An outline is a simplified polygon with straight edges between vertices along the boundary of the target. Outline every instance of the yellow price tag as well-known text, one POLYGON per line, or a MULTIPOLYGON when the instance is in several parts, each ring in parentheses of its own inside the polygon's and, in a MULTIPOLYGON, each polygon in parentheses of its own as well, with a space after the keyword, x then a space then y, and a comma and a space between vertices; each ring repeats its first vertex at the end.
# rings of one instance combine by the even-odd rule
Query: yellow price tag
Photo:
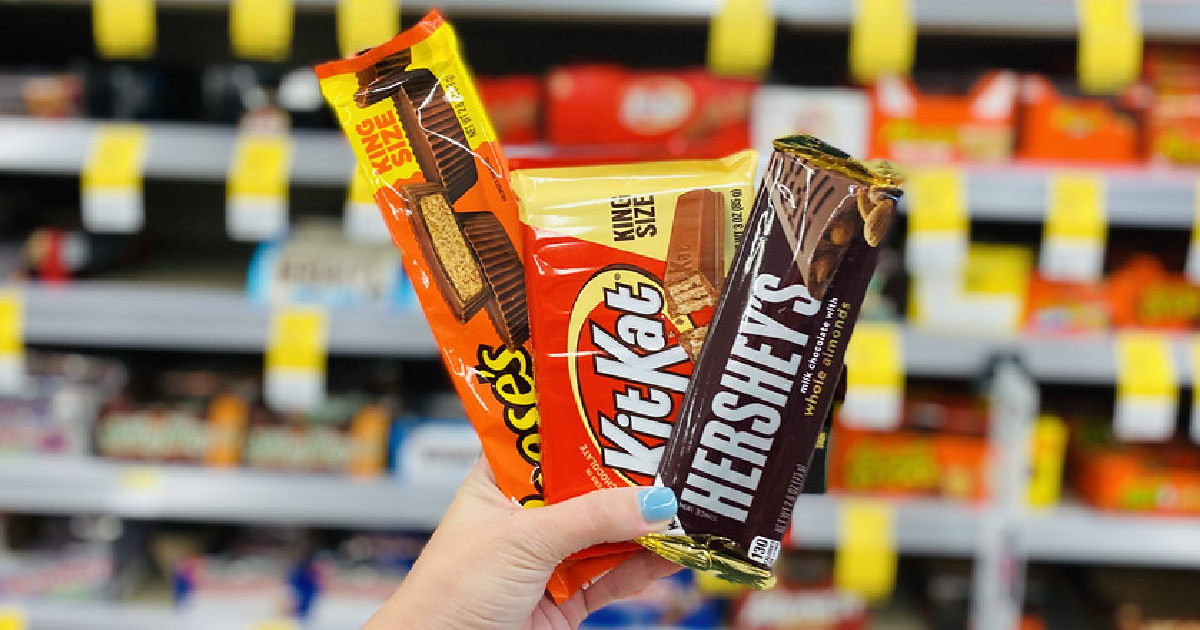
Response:
POLYGON ((1058 503, 1061 493, 1063 467, 1068 435, 1066 424, 1061 418, 1051 415, 1043 415, 1035 423, 1031 438, 1031 475, 1028 488, 1028 502, 1030 506, 1041 507, 1051 506, 1058 503))
POLYGON ((326 353, 326 315, 320 308, 296 308, 284 309, 276 313, 273 319, 267 355, 267 369, 288 369, 323 372, 325 367, 326 353))
POLYGON ((710 23, 707 55, 709 68, 716 74, 760 77, 764 75, 770 67, 774 50, 775 20, 771 0, 720 0, 720 4, 710 23))
POLYGON ((374 201, 372 186, 362 169, 356 167, 351 178, 344 213, 344 229, 349 239, 356 242, 371 243, 391 243, 390 233, 381 211, 374 201))
POLYGON ((130 467, 122 470, 120 474, 120 485, 123 490, 139 493, 149 493, 160 492, 164 485, 163 475, 160 469, 151 467, 130 467))
POLYGON ((250 134, 239 139, 230 165, 227 184, 227 225, 230 233, 236 240, 261 240, 275 237, 286 228, 288 181, 292 151, 290 140, 286 136, 250 134))
POLYGON ((24 304, 22 294, 18 289, 0 289, 0 393, 20 393, 25 388, 24 339, 24 304))
POLYGON ((1045 276, 1055 279, 1082 282, 1096 281, 1101 277, 1107 228, 1104 180, 1096 174, 1066 172, 1052 175, 1048 189, 1048 204, 1043 233, 1043 241, 1040 268, 1045 276))
POLYGON ((916 37, 916 26, 912 14, 910 0, 855 0, 855 14, 850 34, 850 68, 855 81, 862 84, 869 83, 883 75, 893 74, 908 75, 913 65, 916 37))
POLYGON ((839 589, 856 593, 869 600, 883 599, 890 595, 894 585, 897 562, 897 557, 893 535, 893 514, 890 506, 882 502, 863 500, 846 500, 840 511, 839 526, 839 542, 835 557, 835 586, 839 589))
POLYGON ((339 0, 337 10, 338 39, 341 52, 344 57, 350 57, 360 51, 380 44, 388 40, 399 31, 399 17, 400 13, 398 0, 339 0))
POLYGON ((966 209, 965 188, 961 171, 956 168, 948 167, 944 168, 915 170, 911 175, 907 187, 910 196, 909 221, 909 232, 929 233, 933 232, 961 234, 965 235, 969 227, 969 221, 966 209))
POLYGON ((0 630, 26 630, 29 626, 24 613, 20 608, 9 606, 0 606, 0 630))
POLYGON ((841 408, 841 420, 849 426, 874 429, 886 429, 895 427, 899 420, 904 386, 903 341, 900 331, 895 324, 871 322, 859 322, 846 349, 847 383, 845 400, 841 408))
POLYGON ((295 307, 278 310, 272 317, 266 355, 266 375, 265 392, 268 403, 275 408, 283 410, 304 410, 316 405, 323 399, 326 364, 326 349, 327 317, 323 310, 313 307, 295 307))
POLYGON ((244 58, 268 61, 281 61, 286 59, 290 51, 292 40, 294 16, 294 8, 292 0, 232 0, 230 8, 230 37, 235 55, 244 58))
POLYGON ((1075 0, 1079 26, 1078 43, 1078 70, 1080 86, 1086 91, 1094 93, 1110 93, 1118 91, 1136 81, 1141 74, 1143 41, 1138 4, 1135 0, 1075 0))
POLYGON ((1162 334, 1136 331, 1118 333, 1114 346, 1117 371, 1117 399, 1114 421, 1114 432, 1119 439, 1137 441, 1163 441, 1170 438, 1174 429, 1178 400, 1178 382, 1169 338, 1162 334))
POLYGON ((92 6, 94 39, 99 53, 107 58, 127 58, 142 59, 150 57, 155 52, 156 40, 156 13, 154 0, 93 0, 92 6))
POLYGON ((143 171, 148 142, 148 133, 144 127, 137 125, 116 124, 99 126, 93 134, 90 152, 81 176, 83 222, 86 228, 94 232, 132 233, 140 230, 144 222, 142 191, 143 171))

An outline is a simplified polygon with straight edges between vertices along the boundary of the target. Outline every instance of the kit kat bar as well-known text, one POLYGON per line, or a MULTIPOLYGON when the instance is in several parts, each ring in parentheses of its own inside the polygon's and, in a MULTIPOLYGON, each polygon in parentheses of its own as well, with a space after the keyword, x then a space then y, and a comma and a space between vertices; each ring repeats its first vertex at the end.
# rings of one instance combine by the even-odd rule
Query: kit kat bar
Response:
POLYGON ((682 194, 677 201, 666 256, 666 268, 663 281, 666 297, 666 313, 677 329, 681 344, 694 361, 697 357, 707 332, 707 324, 711 317, 711 310, 717 303, 724 280, 724 195, 708 189, 695 189, 682 194), (703 318, 695 316, 705 310, 703 318))

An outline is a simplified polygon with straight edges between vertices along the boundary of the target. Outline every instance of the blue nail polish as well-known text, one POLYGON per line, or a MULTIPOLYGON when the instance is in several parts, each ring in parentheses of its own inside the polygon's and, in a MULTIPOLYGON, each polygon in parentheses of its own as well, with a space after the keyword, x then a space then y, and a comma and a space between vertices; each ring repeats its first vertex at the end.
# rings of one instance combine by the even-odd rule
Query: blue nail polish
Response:
POLYGON ((677 501, 674 493, 670 488, 655 486, 642 489, 638 494, 639 507, 643 519, 648 523, 655 523, 672 519, 676 514, 678 507, 677 501))

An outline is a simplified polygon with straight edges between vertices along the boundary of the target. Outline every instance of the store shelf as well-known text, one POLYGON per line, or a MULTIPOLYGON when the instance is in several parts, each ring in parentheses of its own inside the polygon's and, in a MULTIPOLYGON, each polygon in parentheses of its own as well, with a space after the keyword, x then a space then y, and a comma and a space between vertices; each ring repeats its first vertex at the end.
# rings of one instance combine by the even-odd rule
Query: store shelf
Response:
MULTIPOLYGON (((72 346, 158 348, 215 351, 261 352, 266 345, 270 308, 250 302, 240 291, 160 286, 134 286, 111 283, 90 283, 57 287, 32 285, 24 289, 25 310, 25 338, 27 343, 72 346)), ((329 317, 328 348, 332 354, 429 358, 437 356, 437 347, 424 317, 418 312, 380 309, 332 310, 329 317)))
MULTIPOLYGON (((1114 335, 1107 334, 1055 337, 989 335, 951 332, 905 327, 903 334, 905 370, 915 376, 970 378, 982 376, 994 357, 1003 354, 1017 356, 1037 380, 1064 383, 1115 383, 1117 368, 1113 349, 1114 335)), ((1191 363, 1187 356, 1187 345, 1182 337, 1173 344, 1177 373, 1182 383, 1191 380, 1191 363)))
MULTIPOLYGON (((94 131, 99 125, 94 121, 37 119, 0 116, 0 171, 74 175, 81 171, 88 156, 94 131)), ((191 180, 223 180, 226 176, 236 137, 235 129, 229 126, 155 123, 147 125, 149 136, 145 166, 145 177, 152 178, 191 180)), ((293 183, 346 186, 353 169, 354 157, 343 135, 339 132, 294 130, 290 134, 293 142, 291 177, 293 183)))
MULTIPOLYGON (((166 605, 95 602, 73 603, 16 603, 15 607, 24 618, 27 625, 18 627, 29 630, 215 630, 251 630, 284 627, 272 624, 278 620, 244 618, 234 613, 217 614, 209 613, 199 614, 179 611, 166 605)), ((315 620, 294 626, 297 630, 302 627, 306 630, 341 630, 360 626, 369 616, 369 612, 359 619, 315 620)))
MULTIPOLYGON (((327 526, 433 529, 451 500, 453 485, 407 485, 388 479, 361 481, 334 476, 286 475, 239 470, 228 471, 172 466, 142 466, 80 458, 0 458, 0 510, 45 513, 107 513, 136 518, 162 518, 219 522, 290 523, 327 526)), ((1102 513, 1077 505, 1070 504, 1029 514, 1024 529, 1029 556, 1035 560, 1192 567, 1200 567, 1200 519, 1141 516, 1102 513)), ((969 556, 975 553, 982 514, 977 506, 931 499, 890 500, 894 508, 895 544, 904 553, 958 556, 969 556)), ((842 496, 801 496, 793 520, 793 537, 799 547, 829 548, 836 545, 842 496)))
MULTIPOLYGON (((934 32, 1029 37, 1073 37, 1078 28, 1073 0, 912 0, 914 18, 921 32, 934 32)), ((424 11, 436 7, 453 17, 470 15, 541 19, 584 18, 676 20, 697 21, 710 17, 719 5, 718 0, 660 0, 653 2, 638 0, 607 0, 601 3, 578 0, 513 0, 501 3, 494 0, 421 0, 403 3, 406 11, 424 11)), ((1200 5, 1178 0, 1141 0, 1143 29, 1147 36, 1157 39, 1180 39, 1200 35, 1200 5)), ((843 0, 816 0, 792 1, 780 0, 774 3, 778 21, 784 25, 838 29, 846 28, 853 19, 854 3, 843 0)), ((229 0, 160 0, 160 4, 171 6, 216 7, 229 5, 229 0)), ((329 8, 335 0, 295 0, 298 7, 329 8)), ((16 0, 49 4, 79 4, 88 0, 16 0)))
MULTIPOLYGON (((968 206, 973 220, 1039 222, 1044 218, 1049 178, 1058 170, 1089 170, 1103 176, 1106 185, 1108 221, 1113 225, 1176 228, 1192 227, 1199 172, 1166 168, 1088 168, 1075 165, 1052 166, 1013 165, 965 167, 968 206)), ((76 175, 83 168, 97 123, 77 120, 47 120, 0 116, 0 171, 76 175)), ((235 139, 234 129, 222 125, 148 124, 150 138, 145 173, 146 178, 219 181, 225 178, 235 139)), ((291 179, 293 183, 345 187, 353 165, 353 154, 339 132, 293 131, 294 146, 291 179)))
POLYGON ((218 470, 199 467, 139 465, 70 457, 0 457, 0 511, 39 513, 106 513, 135 518, 164 518, 212 522, 284 523, 323 526, 432 530, 451 500, 455 484, 423 485, 404 484, 389 478, 359 480, 336 475, 286 474, 244 470, 218 470))
MULTIPOLYGON (((1193 568, 1200 566, 1200 518, 1143 516, 1103 513, 1076 504, 1069 504, 1041 511, 1030 511, 1022 534, 1028 555, 1032 560, 1094 564, 1120 564, 1193 568)), ((972 556, 977 550, 982 513, 977 506, 929 499, 890 500, 894 510, 894 542, 901 552, 927 555, 972 556)), ((843 499, 835 496, 802 496, 792 520, 794 543, 800 547, 834 548, 838 540, 838 515, 843 499)))

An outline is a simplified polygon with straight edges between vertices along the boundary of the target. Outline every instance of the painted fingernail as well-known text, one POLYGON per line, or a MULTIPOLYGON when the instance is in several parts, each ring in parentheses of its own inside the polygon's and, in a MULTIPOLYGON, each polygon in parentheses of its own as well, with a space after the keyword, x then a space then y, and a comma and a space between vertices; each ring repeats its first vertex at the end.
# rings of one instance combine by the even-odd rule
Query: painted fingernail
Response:
POLYGON ((643 489, 638 493, 639 508, 643 519, 648 523, 654 523, 672 519, 676 514, 678 507, 677 501, 674 493, 670 488, 656 486, 643 489))

